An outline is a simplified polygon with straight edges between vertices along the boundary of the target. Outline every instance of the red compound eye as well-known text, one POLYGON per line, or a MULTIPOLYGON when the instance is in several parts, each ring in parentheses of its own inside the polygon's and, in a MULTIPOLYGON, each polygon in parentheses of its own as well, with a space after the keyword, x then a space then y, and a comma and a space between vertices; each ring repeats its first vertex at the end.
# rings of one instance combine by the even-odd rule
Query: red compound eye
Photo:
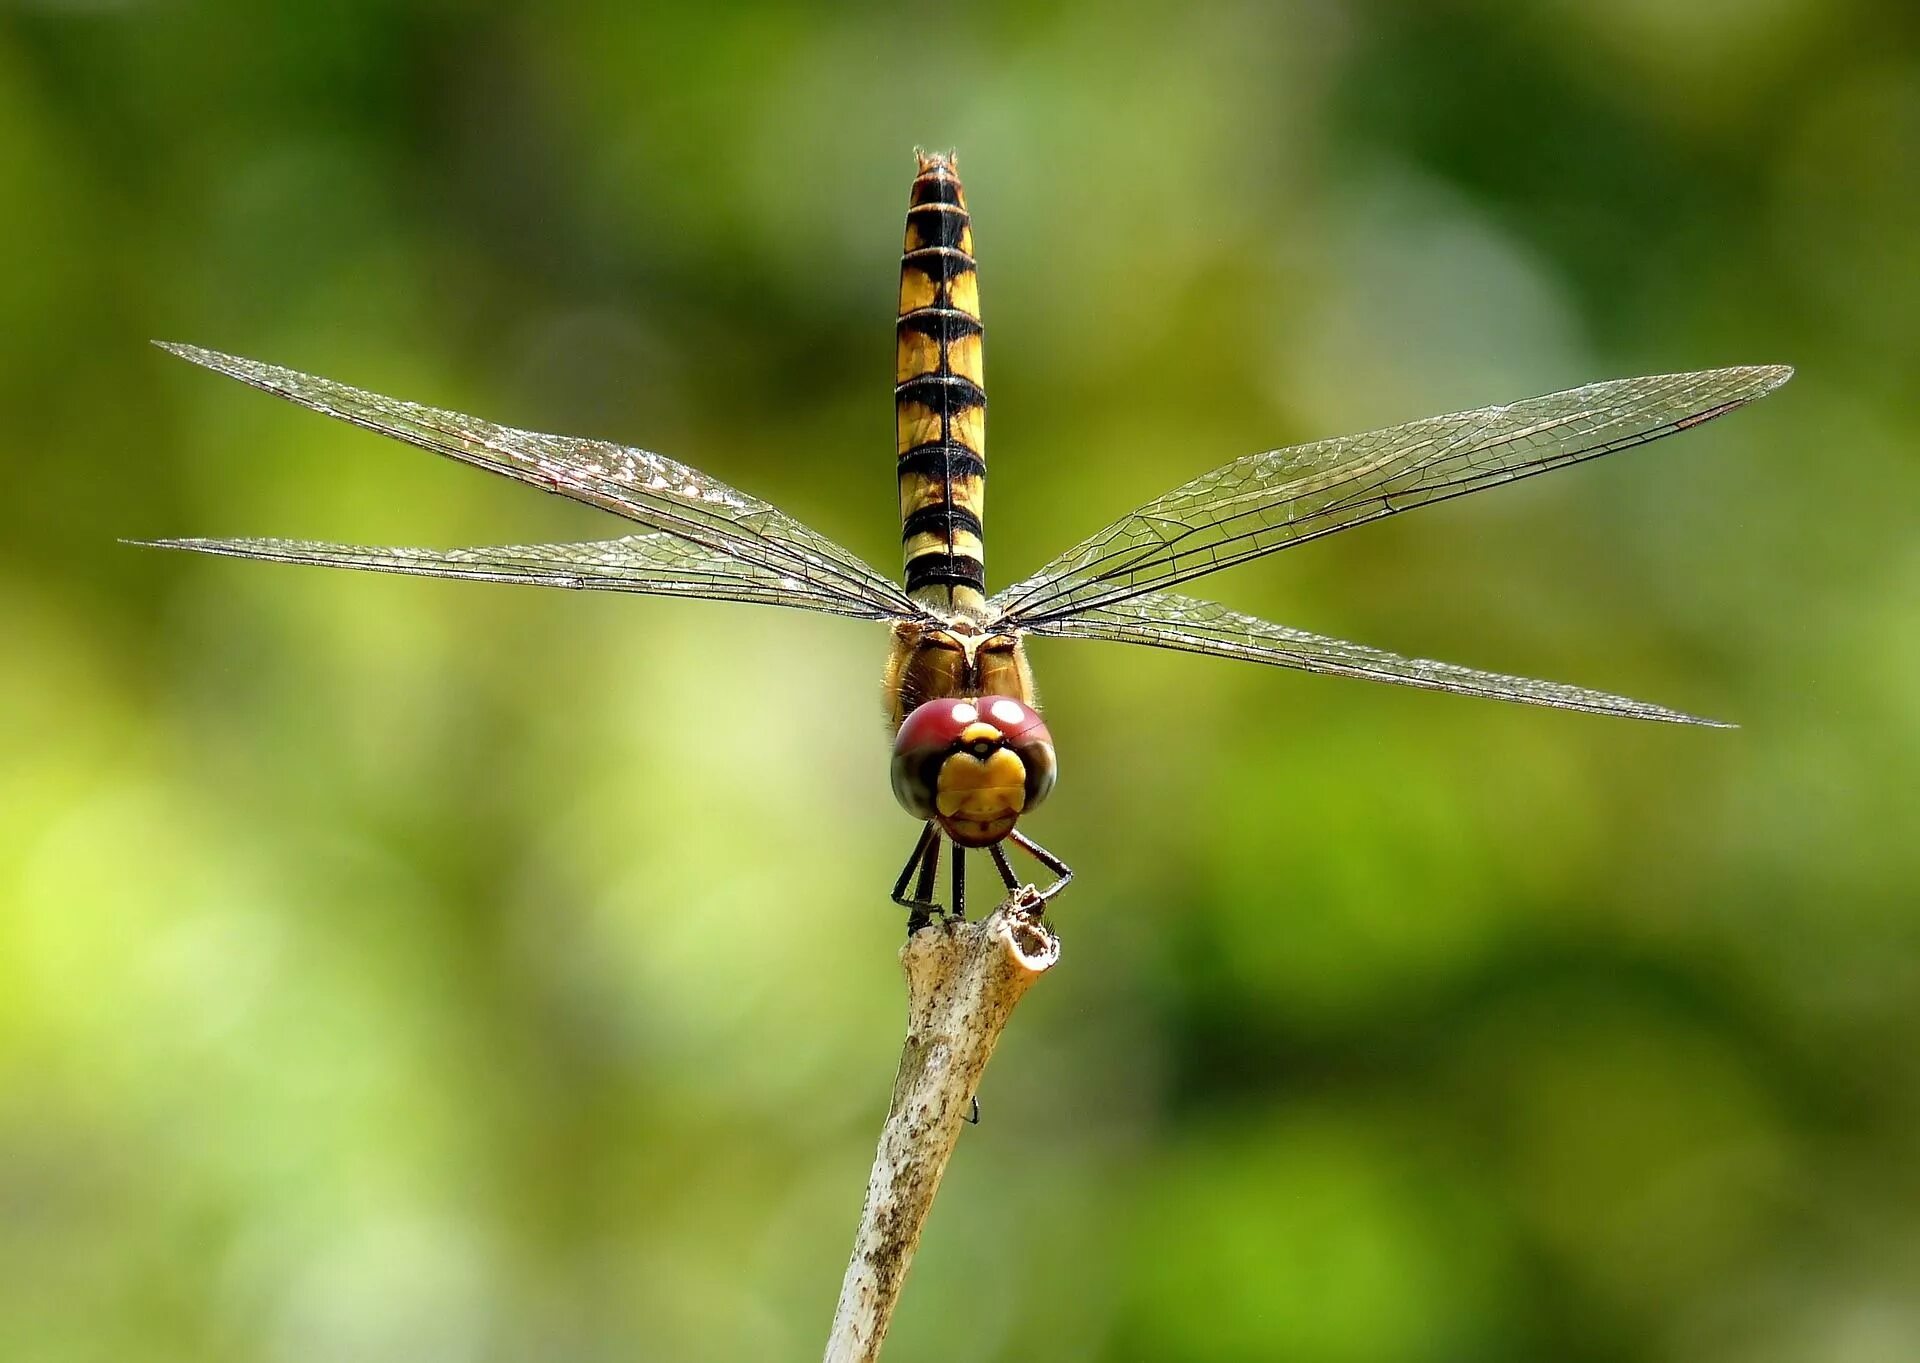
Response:
POLYGON ((1037 711, 1030 705, 1011 697, 982 697, 979 703, 984 717, 1003 731, 1007 743, 1020 758, 1026 770, 1025 802, 1023 810, 1030 810, 1042 802, 1053 789, 1057 772, 1057 762, 1050 733, 1037 711))
POLYGON ((891 775, 894 792, 899 803, 917 819, 930 820, 937 816, 937 782, 942 760, 959 746, 962 733, 981 719, 975 701, 956 698, 944 698, 920 704, 902 723, 894 743, 891 775))
POLYGON ((1000 730, 1009 744, 1017 748, 1029 741, 1052 742, 1038 711, 1033 706, 1007 696, 983 696, 972 702, 978 708, 981 719, 1000 730))
POLYGON ((962 845, 981 845, 1005 835, 1019 814, 1041 802, 1053 787, 1056 767, 1051 737, 1037 711, 1027 703, 1005 695, 973 698, 946 698, 925 703, 910 714, 897 733, 892 760, 892 783, 898 801, 915 818, 939 821, 962 845), (979 775, 964 759, 957 766, 948 760, 961 752, 997 769, 1011 757, 1019 762, 1014 787, 1000 797, 988 796, 976 783, 983 780, 989 789, 1001 789, 1005 779, 979 775), (1003 803, 992 818, 987 809, 996 799, 1003 803))
POLYGON ((896 736, 894 747, 896 754, 915 753, 923 756, 946 751, 969 725, 979 722, 981 715, 976 699, 945 698, 927 702, 916 708, 904 721, 896 736))

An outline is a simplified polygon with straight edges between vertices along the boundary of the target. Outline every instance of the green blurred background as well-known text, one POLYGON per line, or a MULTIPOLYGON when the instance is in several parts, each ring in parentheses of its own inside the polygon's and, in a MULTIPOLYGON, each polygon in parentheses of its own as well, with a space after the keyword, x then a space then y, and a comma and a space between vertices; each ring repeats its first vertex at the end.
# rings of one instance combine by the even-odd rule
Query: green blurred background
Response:
POLYGON ((1207 584, 1234 606, 1400 650, 1612 689, 1741 722, 1733 733, 1644 726, 1086 643, 1035 647, 1065 780, 1033 829, 1081 873, 1059 910, 1066 962, 1015 1020, 937 1207, 890 1346, 897 1359, 1854 1362, 1920 1358, 1920 654, 1914 319, 1920 307, 1920 17, 1893 0, 975 7, 284 5, 45 1, 0 10, 0 440, 0 1358, 28 1360, 738 1360, 818 1356, 898 1050, 900 918, 884 891, 914 835, 886 790, 876 626, 743 608, 311 572, 140 552, 117 536, 272 534, 429 545, 612 535, 617 523, 279 404, 149 349, 149 336, 187 339, 527 426, 643 443, 770 498, 891 569, 897 560, 889 393, 896 265, 913 145, 958 146, 976 218, 993 400, 990 576, 1002 584, 1169 484, 1248 451, 1629 373, 1784 360, 1801 372, 1780 396, 1681 440, 1306 547, 1207 584))

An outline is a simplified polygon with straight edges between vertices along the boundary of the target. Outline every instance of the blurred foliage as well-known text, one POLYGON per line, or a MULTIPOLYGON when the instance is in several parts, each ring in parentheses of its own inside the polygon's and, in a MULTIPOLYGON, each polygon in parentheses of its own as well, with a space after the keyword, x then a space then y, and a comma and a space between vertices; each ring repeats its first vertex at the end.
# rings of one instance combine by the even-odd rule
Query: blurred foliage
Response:
POLYGON ((1162 487, 1247 451, 1632 372, 1789 360, 1801 377, 1760 408, 1655 448, 1308 547, 1207 585, 1234 605, 1385 646, 1618 690, 1742 722, 1739 733, 1678 731, 1082 644, 1036 649, 1066 779, 1034 830, 1081 872, 1060 908, 1067 963, 1012 1029, 957 1158, 895 1330, 900 1359, 1853 1362, 1920 1357, 1920 799, 1917 315, 1920 298, 1920 11, 1891 0, 971 7, 288 5, 41 0, 0 10, 0 393, 7 472, 0 545, 0 1357, 27 1361, 810 1358, 824 1334, 898 1043, 898 916, 882 893, 913 835, 886 792, 875 628, 773 612, 283 570, 138 552, 116 536, 259 533, 438 544, 611 534, 612 523, 269 401, 149 350, 149 335, 193 340, 532 427, 629 439, 713 470, 893 565, 889 383, 896 256, 914 143, 960 147, 980 240, 994 407, 990 574, 1003 583, 1162 487))

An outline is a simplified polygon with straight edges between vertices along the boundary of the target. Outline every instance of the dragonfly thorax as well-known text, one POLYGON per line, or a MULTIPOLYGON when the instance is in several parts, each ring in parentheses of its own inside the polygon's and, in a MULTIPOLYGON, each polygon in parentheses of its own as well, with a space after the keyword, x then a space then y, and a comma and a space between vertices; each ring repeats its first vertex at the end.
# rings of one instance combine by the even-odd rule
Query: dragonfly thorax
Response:
POLYGON ((892 764, 892 785, 898 801, 916 818, 933 822, 960 847, 986 847, 1008 837, 1021 815, 1043 801, 1054 785, 1057 766, 1050 734, 1034 707, 1011 696, 989 694, 969 699, 951 698, 930 701, 911 712, 896 736, 892 764))
POLYGON ((987 629, 969 617, 955 616, 940 624, 912 621, 896 621, 884 682, 888 717, 896 731, 918 707, 935 700, 969 698, 991 695, 1009 697, 1029 707, 1035 703, 1031 668, 1017 633, 987 629))

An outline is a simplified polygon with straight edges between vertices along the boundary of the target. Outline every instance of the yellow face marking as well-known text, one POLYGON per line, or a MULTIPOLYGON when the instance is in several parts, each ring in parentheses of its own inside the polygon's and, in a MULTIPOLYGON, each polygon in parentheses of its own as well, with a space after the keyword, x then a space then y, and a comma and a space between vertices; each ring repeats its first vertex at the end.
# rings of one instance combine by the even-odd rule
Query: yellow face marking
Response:
POLYGON ((966 378, 984 387, 982 352, 982 338, 976 334, 956 338, 950 341, 947 348, 948 361, 951 372, 966 378))
MULTIPOLYGON (((979 301, 977 279, 974 271, 969 270, 955 277, 949 284, 950 306, 979 318, 979 301)), ((903 280, 903 298, 905 293, 903 280)))
POLYGON ((936 789, 936 809, 946 817, 982 823, 996 822, 1018 814, 1025 807, 1025 766, 1011 750, 1001 748, 983 760, 964 752, 950 754, 939 770, 936 789))
POLYGON ((901 275, 899 311, 903 313, 915 309, 933 306, 937 299, 939 290, 935 282, 919 270, 910 266, 903 267, 901 275))
POLYGON ((941 415, 918 403, 909 401, 897 404, 896 415, 898 450, 901 454, 919 445, 939 441, 942 435, 941 415))
POLYGON ((904 382, 916 376, 938 372, 940 363, 940 346, 937 338, 912 331, 902 331, 898 337, 897 354, 897 382, 904 382))

